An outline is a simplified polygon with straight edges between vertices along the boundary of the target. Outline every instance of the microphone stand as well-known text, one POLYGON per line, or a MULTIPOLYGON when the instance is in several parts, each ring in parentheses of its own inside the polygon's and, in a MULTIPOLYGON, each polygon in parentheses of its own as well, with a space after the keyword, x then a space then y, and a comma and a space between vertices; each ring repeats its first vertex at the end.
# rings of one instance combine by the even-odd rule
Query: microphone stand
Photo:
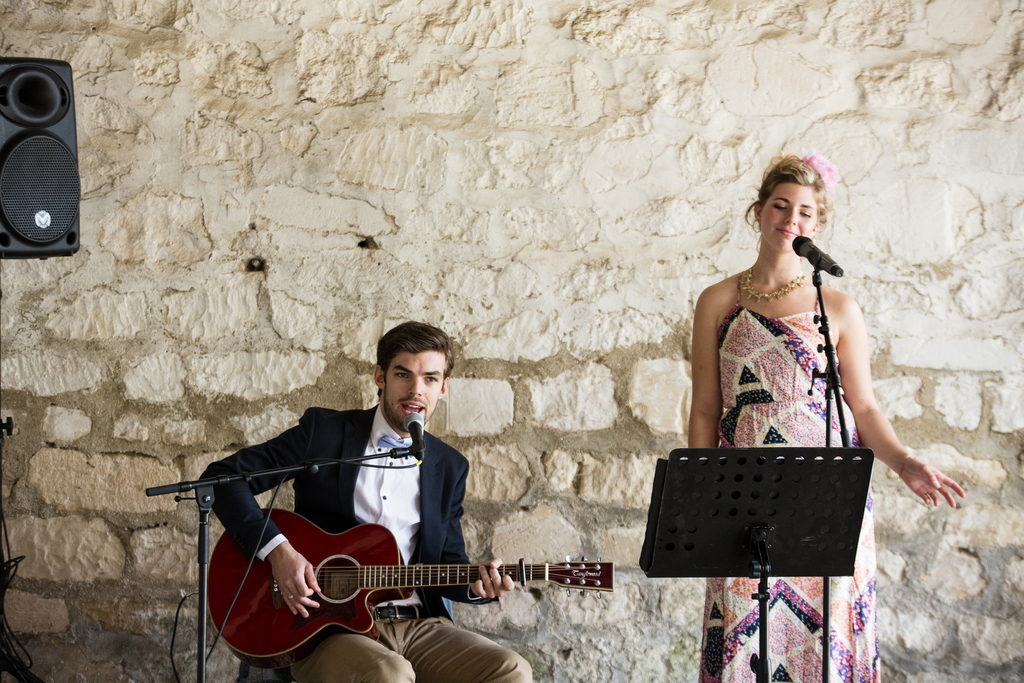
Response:
MULTIPOLYGON (((832 435, 832 419, 833 403, 837 406, 842 448, 851 448, 851 438, 846 423, 846 417, 842 408, 841 385, 834 345, 832 344, 829 325, 822 294, 822 280, 819 267, 815 264, 812 280, 817 296, 819 314, 815 314, 814 321, 819 324, 818 331, 823 335, 824 343, 817 346, 818 353, 824 352, 826 359, 826 368, 823 373, 816 368, 812 370, 812 386, 808 394, 813 395, 813 380, 818 379, 825 379, 826 421, 825 448, 831 447, 832 435)), ((830 577, 823 577, 823 661, 822 682, 828 683, 831 658, 830 647, 830 577)))
POLYGON ((355 464, 382 457, 404 457, 412 454, 410 449, 393 449, 389 452, 369 455, 344 460, 332 459, 311 460, 295 465, 257 471, 225 475, 147 488, 146 495, 150 497, 174 493, 179 494, 190 491, 196 491, 195 498, 186 498, 175 494, 175 501, 196 500, 200 516, 197 541, 199 572, 197 619, 197 683, 206 683, 206 656, 207 624, 206 615, 209 586, 209 515, 215 500, 214 486, 242 480, 247 483, 254 478, 304 471, 316 474, 322 465, 355 464))

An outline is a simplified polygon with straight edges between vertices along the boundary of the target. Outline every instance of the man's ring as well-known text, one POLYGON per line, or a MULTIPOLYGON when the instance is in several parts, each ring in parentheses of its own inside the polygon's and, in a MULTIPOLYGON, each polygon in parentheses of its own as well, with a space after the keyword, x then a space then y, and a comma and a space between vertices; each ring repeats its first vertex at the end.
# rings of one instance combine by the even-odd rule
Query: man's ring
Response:
POLYGON ((294 595, 292 595, 288 596, 289 601, 294 599, 294 595))

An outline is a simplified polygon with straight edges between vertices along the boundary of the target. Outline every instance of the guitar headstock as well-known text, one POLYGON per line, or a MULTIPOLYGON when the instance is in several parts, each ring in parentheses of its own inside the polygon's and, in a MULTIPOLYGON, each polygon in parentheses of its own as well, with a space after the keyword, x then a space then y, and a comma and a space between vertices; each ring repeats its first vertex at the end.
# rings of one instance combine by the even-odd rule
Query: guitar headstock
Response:
POLYGON ((568 559, 564 563, 546 564, 547 572, 547 581, 568 589, 574 589, 604 591, 614 591, 614 566, 612 562, 590 561, 582 557, 580 561, 572 561, 568 559))

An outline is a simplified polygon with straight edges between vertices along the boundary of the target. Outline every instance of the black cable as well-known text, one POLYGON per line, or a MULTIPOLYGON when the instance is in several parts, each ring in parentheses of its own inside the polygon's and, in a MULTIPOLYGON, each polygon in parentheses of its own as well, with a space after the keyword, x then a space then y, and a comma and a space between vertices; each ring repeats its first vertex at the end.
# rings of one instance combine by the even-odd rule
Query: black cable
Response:
POLYGON ((344 464, 348 464, 354 466, 381 469, 392 469, 394 470, 415 468, 420 466, 419 463, 408 465, 393 466, 391 465, 371 465, 363 463, 351 463, 344 461, 339 461, 344 464))
MULTIPOLYGON (((242 588, 247 578, 259 549, 257 548, 249 559, 248 565, 238 586, 235 594, 218 629, 217 634, 206 658, 208 662, 219 640, 233 608, 236 603, 242 588)), ((284 477, 276 487, 265 516, 264 523, 259 537, 261 540, 269 524, 270 518, 278 495, 286 479, 284 477)), ((359 466, 377 468, 404 469, 418 467, 419 463, 409 465, 393 467, 381 465, 369 465, 362 463, 345 463, 359 466)), ((383 454, 377 457, 387 457, 383 454)))
MULTIPOLYGON (((391 469, 395 470, 404 469, 409 469, 421 466, 422 461, 420 460, 412 464, 406 465, 372 465, 364 462, 351 460, 315 460, 310 462, 316 464, 321 462, 333 464, 336 463, 359 467, 375 468, 380 469, 391 469)), ((373 456, 363 456, 368 459, 376 459, 389 457, 389 454, 386 453, 373 456)), ((401 457, 403 460, 412 456, 406 455, 401 457)))
MULTIPOLYGON (((259 549, 257 546, 250 558, 245 572, 237 588, 234 596, 226 612, 213 643, 210 648, 209 652, 206 656, 206 661, 208 662, 218 642, 232 610, 240 594, 242 588, 247 578, 259 549)), ((276 499, 287 477, 287 474, 277 486, 275 490, 266 513, 264 523, 258 538, 262 539, 270 520, 276 499)))
MULTIPOLYGON (((0 547, 0 560, 3 560, 0 569, 0 671, 8 671, 21 683, 45 683, 29 671, 32 665, 32 658, 11 629, 6 617, 5 602, 7 591, 15 577, 18 565, 26 556, 12 557, 2 498, 0 496, 0 531, 3 537, 3 543, 0 547), (22 653, 27 660, 21 658, 22 653)), ((12 427, 10 422, 0 425, 0 490, 2 490, 2 451, 5 439, 3 434, 12 427)), ((0 261, 0 284, 2 284, 2 261, 0 261)), ((0 301, 2 301, 2 290, 0 290, 0 301)))
POLYGON ((176 611, 170 642, 170 659, 173 673, 176 681, 181 682, 179 674, 174 661, 174 646, 180 617, 181 609, 187 599, 190 597, 198 594, 198 592, 193 592, 185 594, 180 601, 176 611))
MULTIPOLYGON (((259 549, 257 548, 249 558, 248 564, 234 596, 217 631, 214 641, 205 657, 208 663, 220 639, 221 635, 233 608, 236 603, 242 588, 250 572, 259 549)), ((172 631, 169 654, 175 679, 180 683, 180 679, 174 661, 173 649, 180 616, 181 608, 187 598, 198 593, 192 593, 183 597, 179 604, 176 614, 172 631)), ((352 462, 332 460, 325 460, 322 462, 333 464, 340 463, 363 467, 386 469, 409 469, 420 466, 421 461, 408 465, 397 466, 383 465, 371 465, 361 462, 352 462)), ((270 518, 279 493, 287 477, 284 477, 276 487, 265 516, 263 525, 259 538, 262 538, 269 524, 270 518)), ((390 454, 381 454, 368 459, 387 457, 390 454)))
MULTIPOLYGON (((224 627, 243 586, 255 559, 258 548, 249 559, 249 563, 236 591, 235 595, 227 611, 209 651, 205 656, 208 662, 219 640, 224 627)), ((174 645, 180 617, 181 609, 186 599, 193 595, 197 595, 198 591, 183 596, 178 606, 173 625, 170 643, 169 656, 176 682, 180 683, 180 678, 174 660, 174 645)), ((270 520, 270 513, 273 509, 277 497, 285 480, 283 479, 277 486, 266 514, 259 538, 263 537, 270 520)), ((201 608, 201 613, 198 618, 206 618, 206 608, 204 604, 201 608)))
POLYGON ((26 556, 19 556, 3 563, 0 573, 0 650, 2 654, 0 658, 5 662, 6 667, 0 669, 8 671, 21 683, 43 683, 43 681, 29 671, 32 665, 31 656, 18 640, 10 627, 6 617, 4 602, 7 591, 16 573, 17 566, 26 556), (27 659, 27 664, 18 652, 19 650, 27 659))

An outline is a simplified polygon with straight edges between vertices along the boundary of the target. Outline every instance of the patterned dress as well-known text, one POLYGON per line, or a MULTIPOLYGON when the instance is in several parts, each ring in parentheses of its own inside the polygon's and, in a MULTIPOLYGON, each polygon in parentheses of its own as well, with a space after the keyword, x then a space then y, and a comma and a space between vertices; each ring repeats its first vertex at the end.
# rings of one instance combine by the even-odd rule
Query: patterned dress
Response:
MULTIPOLYGON (((824 447, 825 439, 824 380, 815 380, 814 396, 808 396, 813 368, 824 369, 826 360, 815 350, 823 340, 814 321, 814 311, 772 320, 736 304, 719 329, 720 376, 724 411, 718 428, 722 447, 758 447, 781 446, 824 447)), ((830 602, 831 659, 830 683, 879 683, 880 669, 875 602, 876 566, 871 495, 869 491, 859 543, 854 576, 832 578, 830 602)), ((749 578, 710 578, 707 583, 700 683, 734 683, 755 681, 749 658, 759 651, 758 602, 750 597, 757 589, 757 580, 749 578)), ((813 577, 771 578, 770 621, 770 681, 821 682, 822 579, 813 577)), ((854 447, 858 444, 853 418, 844 400, 842 404, 854 447)), ((834 408, 832 444, 841 445, 838 417, 834 408)))

